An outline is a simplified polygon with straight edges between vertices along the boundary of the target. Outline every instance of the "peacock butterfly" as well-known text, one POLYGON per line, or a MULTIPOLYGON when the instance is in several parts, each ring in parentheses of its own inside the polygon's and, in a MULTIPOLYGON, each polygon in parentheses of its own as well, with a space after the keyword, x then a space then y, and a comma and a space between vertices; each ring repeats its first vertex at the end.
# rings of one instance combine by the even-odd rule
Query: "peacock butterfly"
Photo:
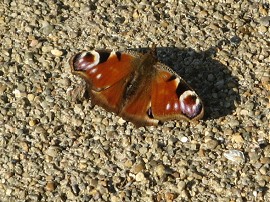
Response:
POLYGON ((69 61, 72 73, 81 77, 86 81, 92 103, 100 106, 109 111, 117 114, 127 120, 132 122, 135 126, 139 127, 149 125, 157 125, 159 121, 165 121, 173 119, 182 119, 190 121, 202 118, 204 113, 204 109, 202 101, 192 88, 176 73, 169 67, 157 61, 156 52, 156 47, 153 48, 144 54, 131 51, 123 52, 117 52, 109 50, 94 50, 87 52, 81 52, 71 57, 69 61))

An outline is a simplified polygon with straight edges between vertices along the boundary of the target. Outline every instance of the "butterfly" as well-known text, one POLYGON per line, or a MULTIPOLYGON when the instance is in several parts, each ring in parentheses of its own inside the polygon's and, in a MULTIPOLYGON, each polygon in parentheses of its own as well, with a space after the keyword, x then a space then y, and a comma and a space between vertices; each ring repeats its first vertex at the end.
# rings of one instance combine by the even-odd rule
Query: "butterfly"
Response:
POLYGON ((72 73, 81 77, 86 81, 88 91, 91 98, 91 103, 101 106, 108 111, 113 112, 122 117, 126 120, 131 122, 137 127, 153 125, 169 120, 180 120, 182 119, 190 121, 201 119, 204 113, 204 109, 202 101, 192 88, 175 72, 167 66, 157 61, 156 51, 156 47, 152 47, 148 52, 144 54, 132 51, 120 52, 116 52, 112 50, 96 50, 81 52, 76 54, 70 58, 69 62, 72 73))

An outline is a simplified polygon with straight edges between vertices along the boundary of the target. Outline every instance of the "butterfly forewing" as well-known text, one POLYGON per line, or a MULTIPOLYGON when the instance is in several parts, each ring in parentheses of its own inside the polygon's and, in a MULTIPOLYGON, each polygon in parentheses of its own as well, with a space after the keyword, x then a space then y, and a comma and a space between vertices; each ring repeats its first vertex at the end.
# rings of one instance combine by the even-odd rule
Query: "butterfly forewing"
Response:
POLYGON ((80 75, 84 74, 83 75, 91 85, 92 90, 101 91, 110 87, 119 81, 128 77, 133 70, 133 66, 132 65, 135 59, 135 57, 129 54, 122 54, 118 52, 110 51, 92 51, 90 52, 85 52, 77 54, 74 58, 75 59, 72 64, 74 71, 80 75))
POLYGON ((157 73, 156 77, 152 80, 151 102, 153 117, 162 121, 173 119, 180 119, 193 120, 201 118, 203 114, 203 108, 202 103, 197 94, 189 86, 183 79, 171 70, 169 72, 168 68, 160 63, 156 63, 158 64, 154 66, 157 68, 157 73))
POLYGON ((84 78, 87 83, 89 83, 89 90, 92 100, 93 104, 97 104, 105 108, 106 110, 111 111, 118 113, 126 86, 129 79, 129 74, 131 74, 133 70, 134 66, 133 64, 136 58, 130 54, 122 54, 118 52, 103 50, 105 51, 93 51, 80 53, 71 58, 70 63, 72 68, 72 72, 84 78))

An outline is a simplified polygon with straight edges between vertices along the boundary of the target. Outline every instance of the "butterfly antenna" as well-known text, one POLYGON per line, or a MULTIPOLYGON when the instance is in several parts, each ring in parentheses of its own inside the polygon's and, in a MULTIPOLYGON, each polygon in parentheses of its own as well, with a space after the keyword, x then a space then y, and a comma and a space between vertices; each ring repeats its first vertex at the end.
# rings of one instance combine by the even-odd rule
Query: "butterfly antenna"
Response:
POLYGON ((155 58, 157 57, 157 45, 155 44, 154 43, 149 51, 151 55, 155 58))
POLYGON ((151 51, 156 54, 157 52, 157 45, 155 44, 153 44, 151 48, 151 51))

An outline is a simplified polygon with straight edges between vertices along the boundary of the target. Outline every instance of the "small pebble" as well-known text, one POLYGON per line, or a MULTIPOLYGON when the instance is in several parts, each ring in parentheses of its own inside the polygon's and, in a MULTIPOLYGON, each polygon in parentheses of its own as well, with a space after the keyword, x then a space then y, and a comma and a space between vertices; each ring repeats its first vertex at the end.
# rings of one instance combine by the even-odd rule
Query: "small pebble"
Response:
POLYGON ((145 166, 144 168, 144 164, 140 163, 135 165, 132 167, 133 174, 134 172, 136 174, 142 171, 143 169, 144 171, 145 166))
POLYGON ((48 191, 52 191, 55 190, 55 184, 52 182, 47 182, 45 189, 48 191))
POLYGON ((259 21, 261 25, 266 26, 264 27, 268 27, 270 24, 270 16, 264 16, 266 17, 261 17, 259 21))
POLYGON ((264 164, 270 164, 270 157, 265 157, 261 158, 261 163, 264 164))
POLYGON ((156 166, 155 170, 157 174, 157 175, 161 177, 165 175, 165 169, 164 165, 160 164, 161 165, 156 166))
POLYGON ((45 26, 40 30, 44 33, 42 34, 49 35, 54 29, 54 27, 52 25, 45 23, 44 24, 45 26))
POLYGON ((60 150, 59 147, 54 146, 50 146, 45 152, 45 154, 52 157, 56 157, 58 154, 60 150))
POLYGON ((38 40, 34 39, 32 40, 31 40, 29 45, 32 47, 38 46, 36 45, 40 42, 38 40))
POLYGON ((27 142, 22 141, 21 143, 20 141, 20 145, 23 151, 28 152, 29 148, 28 144, 27 143, 27 142))
POLYGON ((261 25, 261 26, 258 27, 258 32, 262 34, 266 33, 268 30, 266 26, 261 25))
POLYGON ((223 154, 225 158, 226 158, 234 163, 241 164, 239 163, 244 163, 245 159, 245 157, 243 153, 244 152, 242 152, 238 150, 229 150, 225 152, 223 153, 225 154, 223 154))
POLYGON ((173 193, 168 192, 166 193, 165 194, 165 200, 169 202, 169 201, 173 201, 176 197, 177 195, 173 193))
POLYGON ((205 18, 208 14, 208 12, 204 10, 202 11, 200 11, 197 15, 198 18, 205 18))
POLYGON ((16 98, 20 98, 21 96, 21 92, 17 89, 16 88, 13 92, 13 94, 14 94, 16 98))
POLYGON ((207 149, 215 149, 218 145, 219 144, 217 140, 210 140, 206 142, 207 149))
POLYGON ((141 182, 146 180, 146 179, 143 173, 142 172, 138 172, 140 173, 137 173, 135 177, 136 181, 137 181, 141 182))
POLYGON ((255 163, 258 162, 258 161, 260 157, 260 155, 256 152, 250 152, 248 153, 250 160, 251 163, 255 163))
POLYGON ((30 127, 32 127, 36 125, 38 123, 37 120, 30 119, 28 124, 29 124, 30 127))
POLYGON ((62 56, 63 52, 57 49, 52 49, 51 52, 53 55, 58 57, 62 56))
POLYGON ((180 141, 184 143, 188 142, 188 138, 186 136, 182 136, 180 139, 180 141))
POLYGON ((244 142, 244 140, 242 136, 238 133, 235 134, 231 136, 232 142, 238 143, 239 144, 243 144, 244 142))
POLYGON ((186 183, 184 181, 180 181, 177 185, 177 187, 179 190, 180 191, 184 190, 185 186, 186 188, 186 183))

